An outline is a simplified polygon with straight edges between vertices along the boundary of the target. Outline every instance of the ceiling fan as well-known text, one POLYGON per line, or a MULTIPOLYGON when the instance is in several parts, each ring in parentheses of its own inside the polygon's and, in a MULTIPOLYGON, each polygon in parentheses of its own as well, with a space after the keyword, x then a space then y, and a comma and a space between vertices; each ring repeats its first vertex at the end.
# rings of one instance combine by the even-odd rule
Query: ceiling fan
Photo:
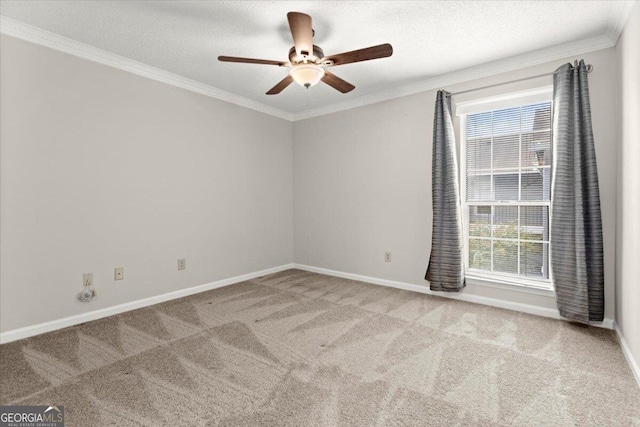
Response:
POLYGON ((307 88, 317 84, 320 80, 344 94, 352 90, 356 87, 326 70, 326 67, 336 66, 392 56, 393 50, 389 43, 328 56, 324 56, 324 52, 320 47, 313 44, 314 31, 312 27, 312 20, 309 15, 297 12, 288 12, 287 17, 295 45, 289 50, 289 61, 285 62, 270 60, 223 56, 218 57, 218 61, 258 64, 274 65, 291 68, 289 74, 266 93, 268 95, 278 94, 294 81, 307 88))

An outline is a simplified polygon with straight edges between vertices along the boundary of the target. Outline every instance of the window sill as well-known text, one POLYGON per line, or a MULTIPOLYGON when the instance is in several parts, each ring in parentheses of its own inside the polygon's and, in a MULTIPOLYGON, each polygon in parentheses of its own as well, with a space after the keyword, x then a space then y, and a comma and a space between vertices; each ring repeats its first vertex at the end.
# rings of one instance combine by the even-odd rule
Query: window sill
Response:
POLYGON ((538 295, 550 297, 556 297, 551 283, 548 284, 548 287, 543 284, 538 285, 519 283, 495 277, 490 278, 473 274, 468 272, 465 276, 466 283, 469 285, 489 287, 538 295))

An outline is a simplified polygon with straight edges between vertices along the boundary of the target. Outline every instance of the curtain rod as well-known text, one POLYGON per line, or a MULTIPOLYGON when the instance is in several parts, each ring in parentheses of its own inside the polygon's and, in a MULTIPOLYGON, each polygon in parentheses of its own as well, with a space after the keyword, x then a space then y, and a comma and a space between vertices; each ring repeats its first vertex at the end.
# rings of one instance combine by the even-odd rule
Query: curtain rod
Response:
MULTIPOLYGON (((449 94, 449 96, 458 95, 466 93, 495 87, 513 83, 529 80, 541 77, 549 76, 555 74, 555 72, 549 72, 551 73, 546 73, 514 80, 494 84, 476 88, 460 91, 449 94)), ((593 70, 593 66, 590 64, 586 65, 587 73, 591 73, 593 70)), ((577 67, 577 60, 574 63, 574 68, 577 67)))

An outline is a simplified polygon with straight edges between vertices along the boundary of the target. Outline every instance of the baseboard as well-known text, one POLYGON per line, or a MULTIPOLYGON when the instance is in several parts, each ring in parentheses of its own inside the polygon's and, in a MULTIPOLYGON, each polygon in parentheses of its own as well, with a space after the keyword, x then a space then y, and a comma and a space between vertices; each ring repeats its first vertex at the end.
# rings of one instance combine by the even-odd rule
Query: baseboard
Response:
MULTIPOLYGON (((435 292, 430 290, 427 286, 423 286, 407 283, 343 272, 301 264, 293 263, 294 268, 316 273, 360 281, 368 283, 432 295, 500 308, 546 317, 557 319, 562 319, 557 309, 553 309, 481 296, 462 293, 455 293, 435 292)), ((601 322, 592 322, 591 325, 608 329, 614 329, 614 320, 606 318, 601 322)))
POLYGON ((262 276, 275 273, 293 268, 294 264, 283 265, 246 274, 163 294, 118 305, 59 319, 34 325, 7 331, 0 333, 0 344, 6 343, 53 331, 110 316, 191 295, 249 280, 262 276))
POLYGON ((640 367, 639 363, 635 359, 618 325, 614 321, 614 327, 619 339, 621 345, 622 351, 629 365, 637 383, 640 388, 640 367))
MULTIPOLYGON (((481 296, 465 294, 459 294, 437 293, 424 286, 354 274, 300 264, 291 263, 201 285, 97 310, 25 327, 7 331, 0 333, 0 344, 7 343, 110 316, 210 290, 226 286, 293 268, 338 277, 384 286, 480 304, 532 314, 550 318, 561 319, 557 310, 481 296)), ((637 363, 633 359, 624 339, 618 330, 625 353, 637 380, 640 376, 637 363)), ((616 329, 613 319, 604 319, 603 322, 592 323, 595 326, 610 329, 616 329)))

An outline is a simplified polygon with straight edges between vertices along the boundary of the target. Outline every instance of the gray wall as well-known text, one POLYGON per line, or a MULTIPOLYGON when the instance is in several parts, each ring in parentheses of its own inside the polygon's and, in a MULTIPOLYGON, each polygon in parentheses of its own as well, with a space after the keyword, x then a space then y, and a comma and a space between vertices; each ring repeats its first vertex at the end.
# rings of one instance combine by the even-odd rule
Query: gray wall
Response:
MULTIPOLYGON (((1 221, 0 330, 5 331, 161 294, 292 262, 301 264, 426 286, 423 278, 429 256, 431 225, 431 141, 435 90, 346 111, 292 123, 8 37, 1 36, 1 221), (99 298, 89 306, 75 302, 71 296, 80 291, 82 272, 94 272, 99 298), (125 266, 125 281, 113 282, 113 267, 125 266), (175 260, 186 256, 188 269, 178 273, 175 260), (394 252, 391 264, 382 260, 385 249, 394 252)), ((638 138, 632 119, 625 119, 627 156, 616 157, 619 102, 614 86, 617 79, 616 55, 636 64, 627 66, 626 88, 638 88, 630 76, 637 68, 637 37, 626 30, 621 47, 586 54, 585 59, 596 67, 590 78, 594 126, 600 175, 605 244, 606 318, 614 317, 616 186, 616 164, 628 165, 638 147, 628 142, 638 138)), ((470 284, 465 293, 555 309, 554 298, 470 284)), ((574 57, 446 88, 459 91, 551 71, 574 57)), ((456 96, 457 102, 551 84, 549 77, 456 96)), ((636 278, 637 233, 617 247, 632 262, 619 263, 617 273, 636 278)), ((636 312, 624 307, 617 320, 628 331, 638 324, 636 312)), ((618 281, 618 297, 638 300, 626 278, 618 281)), ((622 186, 622 174, 618 183, 632 203, 625 212, 638 212, 631 186, 622 186)), ((626 232, 638 231, 626 213, 626 232)), ((628 166, 618 173, 634 174, 628 166)))
MULTIPOLYGON (((433 111, 436 91, 429 91, 384 102, 294 123, 294 151, 295 261, 301 264, 413 284, 427 286, 424 276, 428 261, 431 241, 431 163, 433 111), (385 263, 383 255, 386 250, 393 251, 393 262, 385 263)), ((589 76, 597 157, 600 176, 605 254, 606 305, 605 318, 614 319, 615 247, 615 215, 617 108, 618 100, 615 94, 615 48, 584 54, 585 61, 594 65, 595 71, 589 76)), ((555 309, 555 298, 469 284, 464 293, 555 309)), ((576 59, 572 58, 522 69, 517 71, 452 86, 445 89, 454 92, 553 71, 562 64, 576 59)), ((551 76, 456 96, 453 103, 481 98, 506 92, 551 85, 551 76)))
POLYGON ((289 263, 293 261, 292 150, 292 130, 289 122, 127 73, 3 35, 1 39, 1 187, 1 253, 0 322, 2 331, 53 320, 289 263), (73 296, 82 289, 82 272, 93 272, 98 299, 89 305, 76 302, 73 296), (113 281, 113 267, 125 267, 125 281, 113 281), (187 258, 187 271, 177 271, 177 258, 187 258))
POLYGON ((638 164, 640 157, 640 4, 636 6, 626 25, 622 36, 617 46, 619 63, 621 96, 620 127, 620 145, 618 163, 617 201, 616 302, 616 320, 638 365, 640 365, 640 241, 640 168, 638 164))

